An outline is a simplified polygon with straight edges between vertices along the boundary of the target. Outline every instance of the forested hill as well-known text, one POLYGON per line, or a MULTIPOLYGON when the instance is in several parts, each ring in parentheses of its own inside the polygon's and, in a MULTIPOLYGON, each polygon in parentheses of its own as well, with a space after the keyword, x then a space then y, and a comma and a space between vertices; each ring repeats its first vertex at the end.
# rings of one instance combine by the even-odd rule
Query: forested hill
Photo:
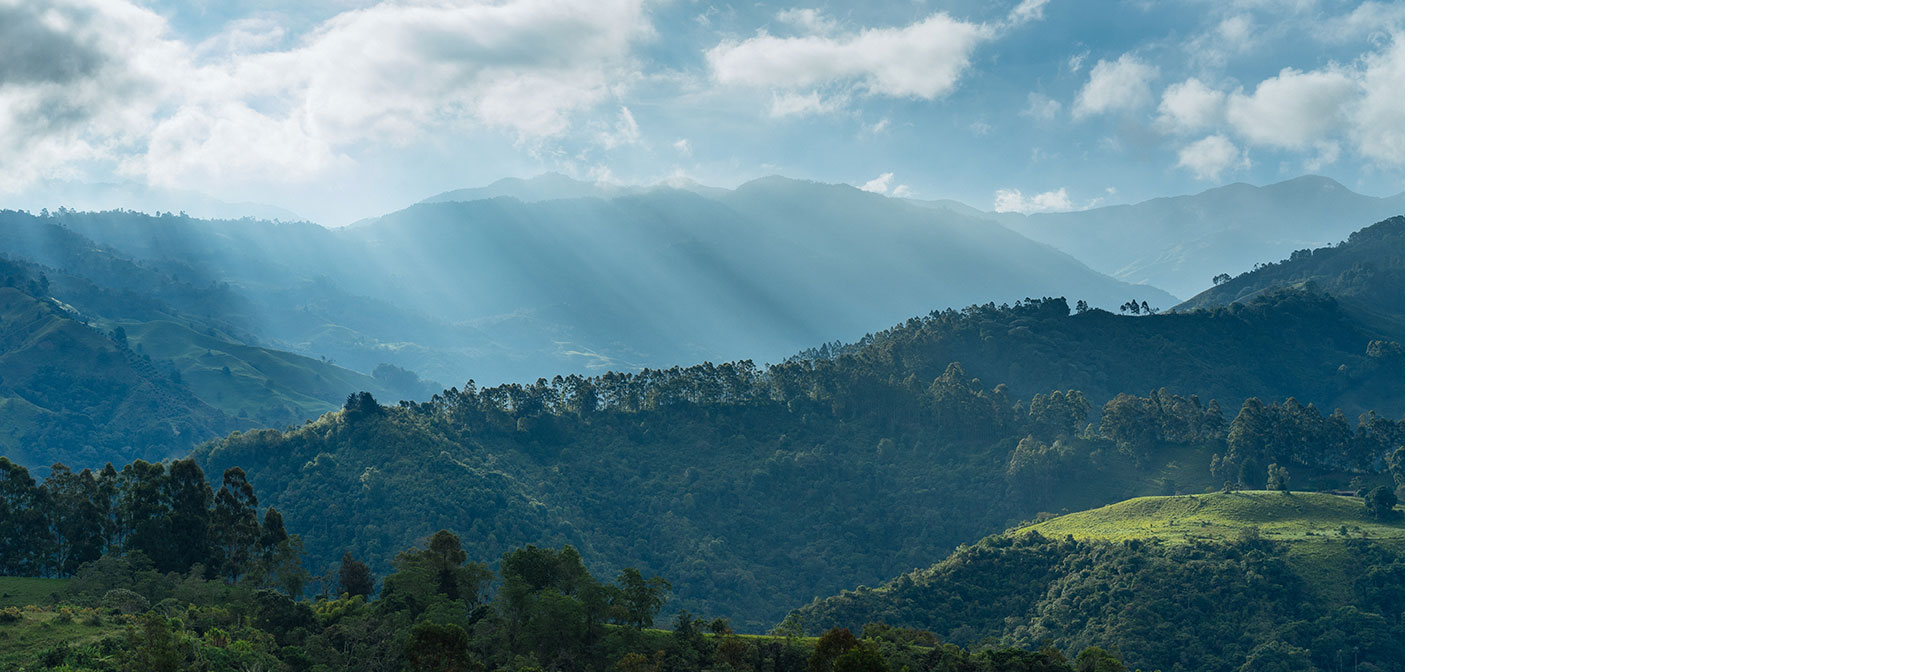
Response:
POLYGON ((195 454, 210 470, 244 467, 264 502, 285 512, 289 526, 303 530, 313 557, 387 557, 439 528, 453 529, 485 556, 522 543, 573 544, 598 572, 624 565, 675 578, 677 606, 734 615, 744 627, 767 628, 798 603, 935 562, 956 546, 1051 509, 1086 508, 1139 495, 1207 490, 1272 465, 1291 465, 1302 480, 1343 487, 1355 478, 1382 483, 1403 435, 1398 421, 1372 414, 1350 416, 1290 400, 1256 404, 1171 394, 1090 399, 1075 390, 1018 396, 951 363, 936 377, 903 373, 866 355, 798 359, 768 367, 742 363, 543 380, 529 384, 450 390, 427 403, 384 405, 360 396, 340 412, 292 431, 256 430, 208 444, 195 454))
POLYGON ((786 623, 804 631, 878 623, 927 630, 959 644, 987 641, 1018 646, 1054 645, 1066 650, 1097 647, 1117 654, 1136 669, 1229 672, 1236 670, 1401 670, 1404 611, 1402 529, 1392 505, 1377 501, 1373 511, 1358 498, 1311 493, 1242 491, 1139 499, 1055 518, 967 545, 933 566, 902 575, 876 588, 862 588, 816 601, 792 613, 786 623))
POLYGON ((809 352, 810 357, 835 352, 867 360, 884 369, 931 380, 953 361, 990 384, 1005 384, 1017 395, 1076 388, 1095 400, 1121 393, 1144 395, 1162 387, 1228 403, 1251 396, 1276 399, 1288 396, 1355 413, 1370 410, 1400 416, 1404 387, 1398 334, 1360 321, 1342 302, 1309 291, 1280 291, 1215 309, 1125 316, 1096 308, 1081 311, 1061 298, 943 311, 917 318, 848 346, 831 345, 809 352))
POLYGON ((1298 250, 1278 263, 1262 263, 1238 276, 1217 276, 1215 286, 1174 307, 1174 311, 1187 311, 1255 301, 1267 294, 1286 288, 1307 288, 1326 293, 1369 315, 1385 318, 1396 325, 1405 319, 1405 217, 1392 217, 1350 234, 1345 241, 1333 246, 1298 250))
POLYGON ((0 387, 8 400, 0 404, 0 454, 38 471, 57 463, 92 464, 183 456, 193 445, 239 428, 296 425, 338 407, 341 399, 357 391, 371 391, 392 398, 426 398, 437 390, 397 369, 382 369, 380 377, 354 372, 319 360, 259 346, 229 321, 239 300, 226 286, 198 284, 86 245, 75 235, 59 254, 60 268, 0 257, 0 286, 10 287, 0 334, 0 387))
POLYGON ((82 322, 70 309, 47 297, 43 279, 5 273, 20 268, 0 260, 0 454, 36 470, 64 460, 87 465, 127 459, 129 454, 155 456, 184 453, 190 446, 244 425, 199 400, 170 369, 165 370, 129 346, 123 332, 105 333, 82 322))

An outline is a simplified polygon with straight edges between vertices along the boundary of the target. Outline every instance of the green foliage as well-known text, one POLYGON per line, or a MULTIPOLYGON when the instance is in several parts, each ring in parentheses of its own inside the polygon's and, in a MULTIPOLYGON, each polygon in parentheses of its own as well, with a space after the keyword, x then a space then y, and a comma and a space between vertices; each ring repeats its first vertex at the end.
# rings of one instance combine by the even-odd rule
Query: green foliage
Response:
POLYGON ((1311 653, 1317 661, 1326 646, 1329 659, 1348 660, 1346 669, 1365 661, 1388 670, 1401 669, 1399 625, 1380 616, 1324 599, 1296 568, 1300 563, 1285 544, 1263 539, 1165 544, 1142 540, 1119 542, 1047 537, 1031 532, 994 536, 968 546, 933 567, 905 575, 874 589, 863 588, 816 601, 789 616, 793 627, 826 628, 876 621, 928 630, 957 643, 997 641, 1030 648, 1051 645, 1082 651, 1075 668, 1119 670, 1120 661, 1107 659, 1109 650, 1139 669, 1237 670, 1249 664, 1263 670, 1274 652, 1261 650, 1262 643, 1279 641, 1311 653))
POLYGON ((184 453, 196 443, 245 425, 202 402, 178 378, 178 371, 156 362, 88 324, 67 307, 50 299, 37 299, 12 287, 0 287, 0 454, 37 471, 62 461, 95 464, 184 453))
POLYGON ((1330 295, 1370 316, 1397 324, 1405 314, 1405 217, 1395 216, 1378 222, 1351 234, 1338 245, 1294 252, 1288 259, 1275 263, 1264 263, 1243 274, 1215 279, 1214 286, 1175 307, 1176 311, 1218 307, 1257 300, 1262 295, 1289 288, 1312 288, 1330 295))

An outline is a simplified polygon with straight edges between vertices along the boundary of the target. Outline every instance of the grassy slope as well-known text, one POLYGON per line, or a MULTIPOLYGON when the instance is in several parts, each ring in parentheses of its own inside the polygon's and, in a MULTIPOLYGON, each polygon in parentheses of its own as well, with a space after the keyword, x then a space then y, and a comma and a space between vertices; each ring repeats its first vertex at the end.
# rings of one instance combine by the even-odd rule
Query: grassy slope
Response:
POLYGON ((1373 521, 1360 498, 1305 492, 1241 491, 1237 492, 1135 498, 1101 508, 1068 514, 1018 528, 1014 533, 1037 532, 1047 537, 1117 542, 1138 539, 1174 544, 1232 540, 1255 530, 1261 537, 1290 542, 1290 564, 1324 600, 1347 602, 1352 581, 1362 569, 1345 547, 1345 540, 1365 538, 1404 554, 1404 525, 1373 521))
POLYGON ((124 463, 136 457, 155 459, 187 449, 194 443, 228 431, 232 419, 198 399, 189 389, 166 378, 157 368, 123 351, 107 335, 79 321, 63 308, 8 287, 0 287, 0 452, 33 468, 60 462, 97 466, 108 461, 124 463), (45 416, 61 417, 66 436, 32 452, 19 446, 45 416), (44 371, 58 372, 51 377, 40 374, 44 371))
POLYGON ((42 651, 64 644, 78 645, 123 634, 125 630, 125 617, 106 617, 97 625, 89 624, 84 616, 72 616, 62 620, 57 612, 29 611, 22 620, 8 624, 0 624, 0 669, 13 670, 29 664, 36 664, 42 651))
POLYGON ((1264 538, 1286 540, 1336 539, 1351 536, 1379 539, 1401 539, 1405 533, 1401 524, 1372 521, 1359 498, 1306 492, 1241 491, 1237 492, 1135 498, 1101 508, 1069 514, 1019 528, 1015 532, 1036 531, 1048 537, 1121 541, 1133 539, 1151 539, 1172 543, 1189 543, 1196 540, 1228 541, 1250 530, 1257 530, 1264 538), (1344 526, 1349 535, 1339 533, 1344 526))
POLYGON ((50 596, 65 586, 68 580, 64 579, 18 577, 0 577, 0 608, 25 606, 31 604, 45 604, 50 596))
POLYGON ((173 322, 125 323, 129 343, 140 347, 147 356, 171 361, 192 391, 207 403, 237 417, 259 420, 269 425, 310 419, 339 408, 346 396, 359 391, 372 391, 381 400, 393 401, 396 395, 369 376, 314 359, 277 350, 249 346, 173 322))

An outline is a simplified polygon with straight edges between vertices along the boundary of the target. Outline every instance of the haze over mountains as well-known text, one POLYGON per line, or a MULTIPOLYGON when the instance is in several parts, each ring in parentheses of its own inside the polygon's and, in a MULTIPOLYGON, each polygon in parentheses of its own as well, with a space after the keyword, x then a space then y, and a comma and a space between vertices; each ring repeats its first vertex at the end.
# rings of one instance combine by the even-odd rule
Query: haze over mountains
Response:
POLYGON ((1062 253, 986 221, 924 208, 844 186, 765 177, 732 190, 667 188, 608 190, 577 182, 539 178, 499 183, 478 193, 453 193, 338 230, 306 224, 207 220, 122 213, 9 215, 7 254, 57 267, 67 263, 48 239, 77 234, 110 254, 229 292, 229 319, 268 344, 366 371, 388 362, 436 380, 496 382, 554 375, 737 359, 773 360, 831 340, 848 340, 930 310, 1051 295, 1112 307, 1133 299, 1165 307, 1178 301, 1162 290, 1113 280, 1062 253))
POLYGON ((1314 248, 1341 241, 1347 234, 1380 220, 1405 213, 1404 194, 1382 197, 1363 196, 1326 177, 1305 176, 1261 187, 1237 183, 1194 194, 1072 212, 1021 215, 1001 213, 994 219, 1029 238, 1065 251, 1095 269, 1125 281, 1153 285, 1185 299, 1209 287, 1213 276, 1287 258, 1294 250, 1314 248))

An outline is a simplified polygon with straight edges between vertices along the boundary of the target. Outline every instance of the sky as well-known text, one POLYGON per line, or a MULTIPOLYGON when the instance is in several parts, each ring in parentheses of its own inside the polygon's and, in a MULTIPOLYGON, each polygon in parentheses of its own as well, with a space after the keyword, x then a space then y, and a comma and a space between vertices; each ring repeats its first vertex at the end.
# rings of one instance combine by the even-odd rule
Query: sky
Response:
POLYGON ((0 206, 48 192, 55 183, 127 183, 279 206, 322 224, 339 225, 396 210, 438 192, 549 172, 621 184, 690 181, 724 188, 770 174, 859 186, 897 196, 955 200, 986 210, 1029 212, 1073 210, 1195 192, 1234 182, 1265 184, 1307 174, 1326 175, 1365 195, 1390 195, 1404 190, 1404 7, 1399 3, 1338 0, 1047 0, 818 2, 787 5, 624 0, 364 1, 348 0, 0 0, 0 206))

